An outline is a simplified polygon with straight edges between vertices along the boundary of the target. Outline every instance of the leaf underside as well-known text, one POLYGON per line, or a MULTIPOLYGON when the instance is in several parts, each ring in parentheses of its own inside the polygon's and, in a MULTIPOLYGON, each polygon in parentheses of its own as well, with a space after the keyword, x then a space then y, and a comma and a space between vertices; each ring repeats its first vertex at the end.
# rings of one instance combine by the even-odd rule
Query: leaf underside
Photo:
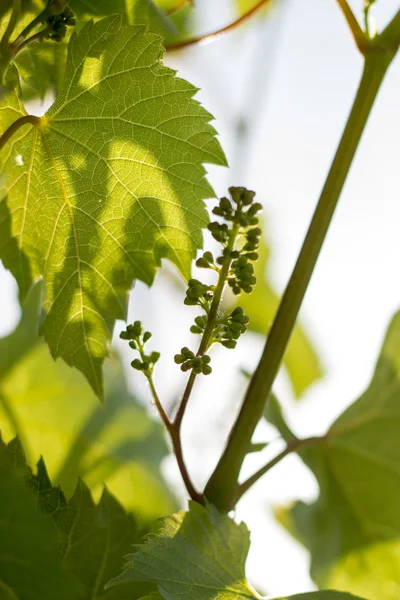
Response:
POLYGON ((277 513, 281 521, 310 550, 312 558, 312 576, 319 585, 332 587, 364 595, 370 600, 398 600, 400 585, 400 513, 399 509, 400 489, 400 445, 399 441, 400 419, 400 313, 396 313, 389 327, 371 383, 363 395, 338 418, 319 445, 303 449, 299 454, 315 474, 320 487, 320 496, 316 503, 309 505, 299 501, 291 510, 277 513))
MULTIPOLYGON (((55 103, 46 114, 39 127, 25 126, 2 151, 0 219, 0 257, 17 279, 22 299, 38 278, 44 278, 44 314, 42 330, 54 358, 60 356, 70 365, 82 371, 99 397, 103 395, 102 368, 115 320, 125 318, 127 293, 136 277, 150 285, 162 258, 169 258, 187 278, 190 273, 190 263, 202 242, 201 230, 208 222, 203 200, 215 194, 206 179, 203 163, 225 164, 225 158, 210 123, 211 117, 193 98, 197 90, 159 62, 162 55, 161 38, 140 27, 125 26, 117 15, 86 25, 79 34, 71 37, 64 84, 55 103)), ((4 127, 25 113, 15 90, 0 103, 0 125, 4 127)))

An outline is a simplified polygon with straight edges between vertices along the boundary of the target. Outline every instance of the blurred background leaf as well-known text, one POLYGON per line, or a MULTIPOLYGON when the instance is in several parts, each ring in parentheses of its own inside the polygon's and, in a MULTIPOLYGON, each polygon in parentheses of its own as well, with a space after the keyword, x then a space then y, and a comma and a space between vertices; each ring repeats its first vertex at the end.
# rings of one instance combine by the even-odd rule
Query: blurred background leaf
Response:
POLYGON ((68 497, 74 491, 78 476, 90 487, 96 498, 100 497, 103 482, 124 506, 146 521, 168 513, 176 508, 176 502, 160 473, 160 463, 169 452, 161 425, 150 418, 144 408, 127 390, 121 365, 116 355, 106 363, 106 403, 102 409, 81 374, 60 362, 52 359, 46 347, 37 337, 37 320, 40 292, 38 284, 33 290, 24 309, 21 323, 11 335, 0 340, 0 427, 6 440, 18 434, 24 447, 30 464, 36 463, 40 455, 45 456, 51 478, 55 484, 60 483, 68 497))
MULTIPOLYGON (((316 477, 320 488, 319 498, 313 505, 298 501, 292 508, 277 510, 278 519, 311 553, 311 575, 320 587, 329 587, 366 596, 370 600, 398 600, 400 587, 400 513, 396 499, 400 497, 400 447, 399 440, 400 418, 400 313, 397 313, 390 324, 372 380, 365 393, 338 418, 318 445, 300 450, 300 456, 316 477)), ((291 438, 291 432, 276 415, 276 410, 275 415, 269 418, 279 429, 285 439, 291 438)))

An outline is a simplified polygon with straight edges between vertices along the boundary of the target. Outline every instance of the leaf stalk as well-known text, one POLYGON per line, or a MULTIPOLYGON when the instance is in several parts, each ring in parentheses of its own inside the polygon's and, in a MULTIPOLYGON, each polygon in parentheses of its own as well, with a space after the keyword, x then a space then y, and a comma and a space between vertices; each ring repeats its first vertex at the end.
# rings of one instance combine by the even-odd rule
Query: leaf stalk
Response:
POLYGON ((181 41, 169 43, 165 46, 167 51, 177 51, 191 46, 207 44, 221 37, 244 23, 256 14, 260 10, 271 2, 271 0, 261 0, 258 4, 234 21, 228 25, 208 34, 191 38, 181 41))

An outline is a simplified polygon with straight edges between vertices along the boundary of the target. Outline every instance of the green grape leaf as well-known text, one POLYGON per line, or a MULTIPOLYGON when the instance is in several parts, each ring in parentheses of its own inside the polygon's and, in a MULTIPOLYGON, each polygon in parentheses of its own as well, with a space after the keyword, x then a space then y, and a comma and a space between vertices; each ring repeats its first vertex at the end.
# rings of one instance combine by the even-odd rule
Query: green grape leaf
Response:
POLYGON ((40 300, 40 284, 33 288, 24 307, 21 322, 10 336, 0 339, 0 426, 6 439, 18 435, 22 441, 30 464, 35 464, 41 455, 46 456, 51 479, 62 487, 68 496, 73 494, 79 475, 99 499, 104 481, 112 493, 144 523, 176 509, 176 502, 161 475, 160 464, 165 455, 169 452, 161 425, 149 418, 145 410, 127 390, 121 366, 116 356, 109 361, 106 370, 106 402, 103 410, 80 373, 70 370, 64 363, 53 361, 46 346, 37 339, 37 317, 40 300))
MULTIPOLYGON (((43 458, 39 461, 36 475, 28 465, 20 441, 16 438, 7 445, 0 439, 0 469, 7 467, 17 473, 15 468, 19 468, 26 485, 35 491, 40 510, 52 520, 57 536, 54 548, 58 547, 62 558, 63 568, 71 573, 80 585, 80 598, 86 600, 133 600, 154 589, 150 583, 125 584, 118 592, 118 596, 113 589, 105 596, 104 585, 111 578, 120 572, 123 555, 132 550, 132 545, 141 541, 143 532, 139 533, 137 525, 132 516, 128 514, 110 493, 105 489, 98 504, 94 502, 90 492, 83 482, 79 481, 71 500, 67 500, 60 487, 52 487, 43 458)), ((39 593, 35 586, 33 592, 39 593)), ((20 519, 20 513, 15 518, 20 519)))
POLYGON ((129 581, 147 580, 156 583, 162 596, 167 600, 185 600, 189 597, 193 600, 235 600, 239 597, 253 599, 257 597, 246 581, 244 567, 249 547, 249 532, 243 523, 238 525, 227 516, 220 514, 212 505, 205 508, 191 501, 188 513, 183 511, 162 519, 160 530, 155 534, 150 535, 145 544, 139 547, 136 553, 128 556, 124 572, 116 579, 110 582, 110 586, 129 581))
MULTIPOLYGON (((255 265, 255 274, 257 278, 257 283, 251 295, 242 294, 236 305, 242 306, 246 314, 250 317, 249 330, 266 336, 279 305, 280 298, 273 289, 268 277, 267 268, 269 257, 269 249, 267 243, 263 240, 258 251, 259 258, 255 265)), ((321 378, 323 371, 318 357, 310 339, 300 325, 296 325, 284 357, 284 364, 293 387, 296 397, 299 398, 311 384, 321 378)))
POLYGON ((58 539, 57 534, 50 520, 38 511, 34 492, 28 489, 22 480, 18 471, 0 466, 0 597, 9 600, 55 600, 75 600, 82 599, 80 586, 74 575, 63 567, 61 554, 57 549, 58 539))
POLYGON ((126 295, 135 277, 151 284, 162 258, 168 258, 189 278, 191 261, 202 242, 201 230, 208 221, 203 200, 215 194, 206 179, 203 163, 225 164, 225 158, 210 123, 211 117, 193 98, 196 89, 159 62, 162 51, 160 38, 141 27, 124 26, 120 17, 110 17, 96 23, 90 22, 70 41, 65 83, 56 101, 37 127, 26 126, 3 149, 2 196, 7 197, 0 205, 0 257, 17 279, 23 298, 34 281, 43 276, 45 283, 43 333, 54 358, 60 356, 70 365, 82 371, 99 397, 103 395, 102 369, 115 319, 125 319, 126 295))
POLYGON ((399 438, 400 416, 400 313, 397 313, 390 324, 371 383, 363 395, 337 419, 319 445, 303 449, 299 454, 316 476, 320 489, 320 496, 312 506, 299 501, 291 510, 280 512, 280 521, 310 550, 312 559, 311 574, 318 584, 364 595, 371 600, 398 600, 400 585, 400 513, 398 509, 400 494, 400 449, 399 438))

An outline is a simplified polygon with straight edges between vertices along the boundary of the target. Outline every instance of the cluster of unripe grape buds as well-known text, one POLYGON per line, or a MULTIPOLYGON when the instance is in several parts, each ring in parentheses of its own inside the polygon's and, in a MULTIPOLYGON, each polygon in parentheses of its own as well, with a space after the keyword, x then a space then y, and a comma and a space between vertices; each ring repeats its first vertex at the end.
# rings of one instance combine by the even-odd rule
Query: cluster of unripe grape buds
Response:
POLYGON ((141 359, 135 359, 131 362, 131 366, 135 369, 140 371, 147 372, 152 371, 153 367, 160 357, 160 352, 152 352, 148 355, 144 353, 144 346, 150 339, 153 335, 148 331, 144 332, 140 321, 136 321, 132 324, 127 326, 125 330, 120 333, 120 338, 124 340, 129 340, 129 346, 140 353, 141 359))
MULTIPOLYGON (((216 270, 228 260, 233 260, 228 277, 228 282, 234 294, 238 296, 243 290, 246 294, 251 292, 256 282, 256 278, 254 274, 254 268, 251 262, 259 259, 256 251, 259 246, 262 230, 257 226, 259 222, 258 214, 262 209, 261 203, 253 202, 256 193, 241 187, 231 187, 229 190, 232 201, 225 197, 220 200, 219 205, 212 211, 216 215, 221 217, 226 221, 232 221, 232 226, 217 221, 210 223, 208 227, 214 238, 222 244, 223 248, 222 255, 215 260, 211 252, 207 251, 196 262, 196 266, 202 268, 208 268, 216 270), (246 241, 241 249, 230 249, 227 245, 233 227, 237 228, 238 235, 244 236, 246 241)), ((202 284, 196 280, 198 291, 202 284)))
POLYGON ((190 279, 188 282, 188 287, 186 291, 186 296, 184 300, 184 304, 191 306, 197 305, 204 306, 204 304, 209 302, 212 298, 212 294, 213 286, 209 286, 202 283, 196 279, 190 279))
POLYGON ((212 369, 210 365, 210 356, 207 355, 197 356, 191 351, 187 347, 183 347, 180 353, 175 355, 174 359, 176 364, 179 364, 182 371, 184 372, 188 371, 192 369, 195 374, 202 374, 207 375, 211 373, 212 369))
POLYGON ((66 34, 68 26, 74 26, 76 22, 73 11, 68 8, 66 0, 49 0, 47 7, 47 11, 51 14, 45 18, 43 22, 48 27, 43 33, 43 39, 50 39, 57 42, 62 41, 66 34))
POLYGON ((249 317, 245 315, 242 307, 238 307, 233 310, 231 314, 227 315, 223 321, 222 326, 215 339, 225 347, 230 349, 234 349, 240 336, 241 335, 246 332, 249 321, 249 317))

